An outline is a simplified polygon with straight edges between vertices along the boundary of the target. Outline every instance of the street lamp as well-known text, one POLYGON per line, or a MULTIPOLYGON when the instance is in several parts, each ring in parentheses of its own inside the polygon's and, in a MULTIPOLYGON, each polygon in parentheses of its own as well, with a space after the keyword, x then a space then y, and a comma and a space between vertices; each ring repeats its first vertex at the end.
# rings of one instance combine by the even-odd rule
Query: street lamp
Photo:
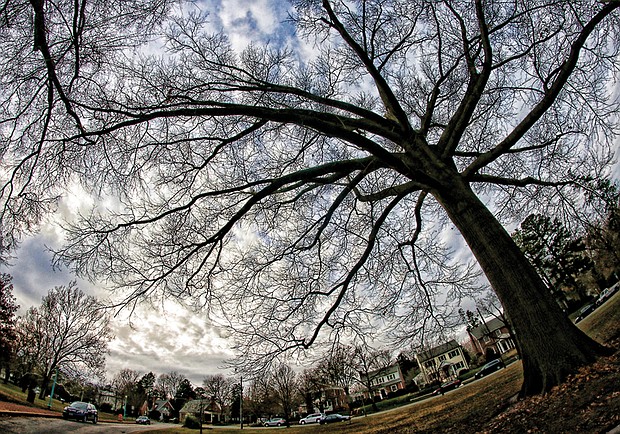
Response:
POLYGON ((123 413, 123 421, 126 417, 126 413, 127 401, 127 396, 126 394, 124 398, 123 413))
POLYGON ((53 383, 51 390, 50 397, 48 405, 48 409, 51 409, 52 405, 52 401, 57 381, 58 373, 58 368, 56 368, 55 375, 53 383))

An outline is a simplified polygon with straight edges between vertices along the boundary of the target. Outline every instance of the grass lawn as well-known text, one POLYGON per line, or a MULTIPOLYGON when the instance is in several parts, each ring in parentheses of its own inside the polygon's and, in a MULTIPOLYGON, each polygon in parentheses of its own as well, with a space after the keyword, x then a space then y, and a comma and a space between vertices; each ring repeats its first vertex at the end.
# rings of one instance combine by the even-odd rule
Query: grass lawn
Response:
MULTIPOLYGON (((35 398, 34 404, 27 403, 27 392, 22 392, 20 388, 12 384, 5 384, 0 381, 0 400, 4 400, 26 405, 34 406, 34 407, 47 410, 49 402, 49 397, 43 400, 38 398, 38 394, 35 398)), ((53 398, 51 410, 61 412, 66 405, 67 404, 53 398)))
MULTIPOLYGON (((27 403, 27 392, 22 392, 20 388, 12 384, 5 384, 0 381, 0 400, 8 401, 24 405, 28 405, 37 408, 48 410, 49 397, 43 400, 36 397, 33 404, 27 403)), ((54 399, 53 398, 51 409, 53 411, 62 412, 67 403, 54 399)), ((103 421, 112 421, 116 420, 115 416, 107 413, 99 412, 99 419, 103 421)))
MULTIPOLYGON (((494 374, 471 383, 444 395, 366 417, 361 416, 352 419, 351 423, 339 423, 326 426, 292 426, 288 428, 273 428, 269 430, 284 430, 291 434, 315 434, 338 433, 356 434, 431 433, 476 433, 570 432, 591 433, 606 432, 620 424, 620 352, 586 368, 546 396, 534 397, 515 403, 514 398, 520 388, 522 380, 522 362, 517 362, 494 374)), ((598 341, 618 348, 620 343, 620 292, 580 323, 579 327, 598 341)), ((206 426, 202 429, 224 434, 244 432, 248 434, 265 433, 267 429, 244 427, 243 432, 236 428, 211 428, 206 426)), ((185 434, 198 431, 178 427, 153 432, 171 434, 185 434)))

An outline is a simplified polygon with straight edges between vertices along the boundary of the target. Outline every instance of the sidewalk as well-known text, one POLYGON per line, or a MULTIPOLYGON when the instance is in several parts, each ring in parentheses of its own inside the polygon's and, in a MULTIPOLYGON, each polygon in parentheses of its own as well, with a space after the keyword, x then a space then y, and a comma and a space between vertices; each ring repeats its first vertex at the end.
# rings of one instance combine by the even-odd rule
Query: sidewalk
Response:
POLYGON ((5 401, 0 401, 0 417, 9 417, 28 416, 37 417, 56 418, 60 418, 63 416, 60 413, 35 407, 28 406, 5 401))

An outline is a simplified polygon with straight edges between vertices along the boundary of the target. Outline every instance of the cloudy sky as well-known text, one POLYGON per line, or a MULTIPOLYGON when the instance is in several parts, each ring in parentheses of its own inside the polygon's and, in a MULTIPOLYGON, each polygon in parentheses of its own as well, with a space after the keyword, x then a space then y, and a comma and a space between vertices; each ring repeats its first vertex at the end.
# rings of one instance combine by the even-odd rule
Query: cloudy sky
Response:
MULTIPOLYGON (((130 315, 126 310, 114 315, 112 323, 115 339, 109 343, 110 354, 107 359, 108 380, 121 369, 127 368, 146 373, 151 371, 157 375, 173 371, 181 372, 196 385, 200 385, 204 376, 208 374, 227 373, 221 370, 224 360, 232 356, 223 332, 210 325, 203 316, 185 309, 173 300, 158 306, 141 306, 130 315)), ((55 286, 65 285, 76 279, 81 290, 100 299, 113 299, 114 295, 103 286, 78 279, 67 270, 54 270, 51 265, 52 255, 49 249, 59 246, 61 239, 56 225, 50 223, 42 228, 39 234, 24 240, 9 267, 1 267, 0 271, 10 273, 13 278, 14 294, 20 307, 18 314, 23 314, 29 307, 40 305, 42 297, 55 286)))

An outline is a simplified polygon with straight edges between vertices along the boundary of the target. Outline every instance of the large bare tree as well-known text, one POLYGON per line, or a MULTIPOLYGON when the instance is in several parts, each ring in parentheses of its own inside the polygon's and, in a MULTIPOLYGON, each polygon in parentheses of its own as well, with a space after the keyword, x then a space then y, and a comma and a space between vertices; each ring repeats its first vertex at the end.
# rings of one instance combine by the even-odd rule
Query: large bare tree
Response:
POLYGON ((105 308, 93 297, 87 295, 78 288, 76 282, 71 282, 68 286, 56 286, 43 298, 41 306, 30 308, 25 315, 19 318, 17 330, 23 337, 22 343, 32 349, 36 355, 34 368, 42 377, 40 398, 44 398, 47 387, 56 369, 63 371, 66 375, 75 378, 92 380, 97 377, 102 378, 104 374, 105 359, 109 342, 113 337, 109 326, 110 318, 105 308))
POLYGON ((1 89, 2 221, 6 244, 13 245, 51 209, 66 186, 78 182, 109 201, 68 226, 67 244, 57 258, 72 264, 77 272, 129 289, 124 304, 151 297, 187 297, 232 329, 247 369, 257 371, 276 354, 311 347, 315 342, 353 331, 365 335, 377 329, 373 314, 410 337, 429 324, 442 322, 451 311, 443 308, 474 287, 475 271, 450 259, 447 236, 453 226, 460 232, 498 296, 515 329, 524 367, 523 395, 545 391, 606 350, 572 325, 547 293, 541 280, 502 225, 536 210, 572 211, 569 204, 579 202, 581 180, 606 173, 617 131, 617 103, 609 93, 619 65, 619 2, 577 1, 295 0, 281 38, 239 49, 200 12, 158 2, 6 0, 2 12, 1 89), (151 38, 152 43, 142 51, 129 49, 151 38))

